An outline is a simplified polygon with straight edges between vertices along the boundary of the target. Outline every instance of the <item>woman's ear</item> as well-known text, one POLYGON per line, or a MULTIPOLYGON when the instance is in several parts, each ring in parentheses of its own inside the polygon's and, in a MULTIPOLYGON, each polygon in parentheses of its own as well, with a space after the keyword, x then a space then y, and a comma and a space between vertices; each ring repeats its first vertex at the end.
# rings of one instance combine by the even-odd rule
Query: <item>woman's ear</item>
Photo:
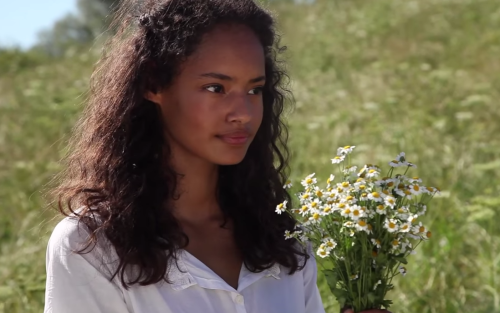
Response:
POLYGON ((163 94, 162 92, 161 92, 149 90, 147 90, 144 94, 144 98, 154 103, 159 104, 163 101, 161 101, 163 94))

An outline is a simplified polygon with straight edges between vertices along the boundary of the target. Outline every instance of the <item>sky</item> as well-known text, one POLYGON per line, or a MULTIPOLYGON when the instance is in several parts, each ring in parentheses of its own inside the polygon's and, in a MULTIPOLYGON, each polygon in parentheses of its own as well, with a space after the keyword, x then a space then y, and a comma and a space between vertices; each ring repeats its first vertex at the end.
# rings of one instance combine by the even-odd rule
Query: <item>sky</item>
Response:
POLYGON ((76 0, 0 0, 0 46, 19 46, 23 48, 28 48, 37 42, 37 35, 39 31, 50 28, 54 22, 68 13, 76 11, 76 0))

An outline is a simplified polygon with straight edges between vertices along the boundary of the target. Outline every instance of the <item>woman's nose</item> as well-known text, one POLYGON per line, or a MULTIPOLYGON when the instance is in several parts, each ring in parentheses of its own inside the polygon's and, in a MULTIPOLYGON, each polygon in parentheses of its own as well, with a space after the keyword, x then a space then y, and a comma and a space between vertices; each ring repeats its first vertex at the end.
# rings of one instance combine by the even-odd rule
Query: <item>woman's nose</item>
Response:
POLYGON ((250 96, 246 95, 235 95, 229 99, 230 103, 230 109, 228 113, 227 118, 229 122, 235 122, 239 123, 244 124, 248 123, 252 118, 253 110, 253 104, 250 98, 250 96))

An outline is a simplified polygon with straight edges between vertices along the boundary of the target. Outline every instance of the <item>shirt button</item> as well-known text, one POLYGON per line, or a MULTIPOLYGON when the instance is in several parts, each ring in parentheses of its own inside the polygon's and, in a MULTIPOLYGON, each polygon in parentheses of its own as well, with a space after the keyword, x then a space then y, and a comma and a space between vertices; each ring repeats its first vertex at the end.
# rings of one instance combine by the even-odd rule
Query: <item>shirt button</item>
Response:
POLYGON ((244 299, 242 295, 237 295, 235 298, 235 302, 238 304, 242 304, 244 303, 244 299))

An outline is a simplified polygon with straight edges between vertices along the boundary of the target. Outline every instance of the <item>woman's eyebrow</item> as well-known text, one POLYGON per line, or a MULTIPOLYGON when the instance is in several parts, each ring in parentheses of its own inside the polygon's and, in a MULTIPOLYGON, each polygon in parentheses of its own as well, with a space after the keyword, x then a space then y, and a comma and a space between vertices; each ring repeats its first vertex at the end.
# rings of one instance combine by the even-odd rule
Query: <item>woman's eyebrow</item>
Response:
MULTIPOLYGON (((200 77, 204 77, 213 78, 221 80, 229 81, 233 81, 235 80, 231 77, 227 75, 219 73, 211 72, 207 73, 205 73, 200 75, 200 77)), ((260 77, 253 78, 249 80, 249 83, 255 83, 260 82, 265 80, 267 78, 264 76, 258 76, 260 77)))

